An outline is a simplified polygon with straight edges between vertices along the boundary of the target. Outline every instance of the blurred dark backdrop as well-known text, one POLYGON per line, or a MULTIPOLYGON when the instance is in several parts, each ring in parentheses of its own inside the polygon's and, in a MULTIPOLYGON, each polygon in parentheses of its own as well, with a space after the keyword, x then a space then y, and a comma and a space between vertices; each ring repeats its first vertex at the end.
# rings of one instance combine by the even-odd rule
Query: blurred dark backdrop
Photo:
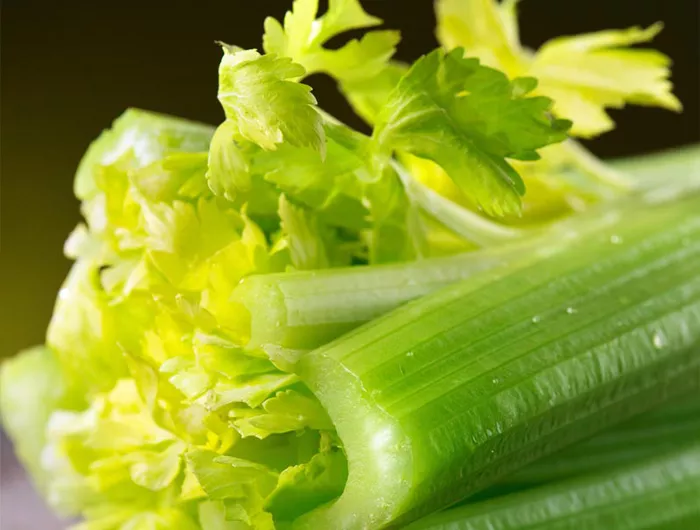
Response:
MULTIPOLYGON (((213 44, 217 38, 244 47, 258 47, 265 15, 282 16, 292 0, 237 0, 80 2, 65 0, 5 0, 2 5, 1 62, 2 85, 1 140, 2 187, 0 269, 0 357, 42 341, 57 290, 70 265, 62 255, 62 242, 79 219, 78 202, 72 197, 72 173, 89 142, 129 105, 178 115, 215 124, 223 117, 216 99, 217 69, 221 51, 213 44)), ((522 36, 525 43, 533 47, 556 35, 664 21, 667 26, 654 45, 675 59, 674 81, 686 111, 678 116, 661 110, 636 108, 614 113, 620 127, 591 144, 596 153, 606 156, 623 155, 699 141, 700 2, 696 0, 526 0, 521 5, 522 36)), ((409 60, 436 46, 433 34, 434 21, 431 0, 364 0, 367 10, 387 20, 387 26, 401 29, 404 37, 399 50, 399 58, 409 60)), ((330 83, 321 76, 311 79, 320 103, 338 116, 358 125, 330 83)))

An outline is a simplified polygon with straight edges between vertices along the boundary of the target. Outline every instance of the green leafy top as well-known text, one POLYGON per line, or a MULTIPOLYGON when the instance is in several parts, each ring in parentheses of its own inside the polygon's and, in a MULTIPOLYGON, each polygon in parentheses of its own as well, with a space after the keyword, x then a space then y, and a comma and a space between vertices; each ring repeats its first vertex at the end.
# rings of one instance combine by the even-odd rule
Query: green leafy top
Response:
POLYGON ((316 18, 319 9, 318 0, 295 0, 292 10, 286 14, 283 25, 270 16, 265 21, 265 33, 263 39, 263 47, 267 53, 290 57, 296 62, 304 66, 308 74, 319 72, 325 72, 339 79, 370 78, 378 73, 393 54, 400 35, 395 31, 373 31, 366 34, 359 40, 353 39, 338 50, 327 49, 323 46, 328 40, 347 31, 379 25, 383 21, 364 12, 358 0, 330 0, 327 12, 321 18, 316 18))
POLYGON ((224 54, 219 69, 219 87, 218 96, 227 118, 234 123, 241 138, 257 144, 264 149, 273 150, 281 143, 285 141, 295 146, 309 146, 323 153, 325 143, 321 117, 315 107, 317 102, 311 93, 310 87, 290 80, 305 75, 305 69, 287 57, 273 55, 260 55, 256 50, 245 50, 223 45, 224 54))
POLYGON ((519 211, 519 197, 526 192, 522 180, 506 159, 538 160, 537 149, 565 139, 571 123, 566 120, 552 120, 546 115, 553 101, 544 97, 525 97, 538 85, 534 78, 518 78, 512 81, 499 71, 480 65, 478 59, 464 59, 464 50, 458 48, 448 53, 437 50, 418 60, 391 93, 374 129, 374 141, 380 151, 401 150, 436 162, 443 167, 460 188, 488 213, 500 215, 519 211))
POLYGON ((663 27, 658 23, 646 29, 634 27, 624 30, 609 30, 569 37, 558 37, 547 42, 534 54, 521 47, 517 25, 516 0, 475 0, 467 2, 460 0, 436 0, 438 41, 449 50, 462 46, 468 55, 481 58, 485 64, 501 70, 510 76, 530 75, 540 81, 536 93, 552 97, 555 102, 553 109, 557 116, 571 119, 574 123, 572 134, 583 137, 594 137, 613 128, 615 124, 606 112, 606 108, 618 108, 630 103, 680 110, 681 104, 671 92, 669 58, 658 51, 630 48, 634 44, 650 42, 663 27))

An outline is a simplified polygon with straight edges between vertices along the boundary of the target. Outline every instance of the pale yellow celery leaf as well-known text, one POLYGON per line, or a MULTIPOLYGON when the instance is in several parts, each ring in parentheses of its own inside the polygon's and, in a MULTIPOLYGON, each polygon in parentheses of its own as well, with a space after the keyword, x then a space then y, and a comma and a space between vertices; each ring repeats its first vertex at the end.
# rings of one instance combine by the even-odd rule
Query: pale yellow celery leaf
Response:
MULTIPOLYGON (((168 379, 173 370, 195 366, 191 351, 191 343, 188 343, 185 356, 173 358, 162 365, 164 369, 160 372, 148 361, 141 358, 129 357, 129 367, 145 406, 158 426, 164 428, 186 443, 224 451, 234 442, 235 434, 223 420, 197 403, 193 403, 168 379)), ((187 374, 180 374, 184 384, 188 384, 185 380, 187 374)), ((182 342, 188 342, 186 335, 182 342)), ((194 380, 199 376, 195 372, 194 380)))
POLYGON ((347 462, 341 451, 336 448, 324 448, 322 443, 321 452, 313 456, 308 462, 285 469, 281 474, 276 488, 266 501, 266 507, 274 516, 276 521, 292 521, 304 513, 339 496, 342 492, 347 478, 347 462))
POLYGON ((162 508, 158 510, 139 514, 135 516, 121 525, 118 530, 200 530, 199 525, 195 523, 186 511, 175 508, 162 508))
POLYGON ((135 508, 121 505, 115 505, 108 510, 104 509, 98 514, 94 514, 99 518, 87 520, 71 526, 67 530, 197 530, 201 530, 200 526, 195 522, 187 511, 170 507, 152 508, 141 511, 135 508), (101 516, 102 511, 106 514, 101 516))
POLYGON ((251 407, 256 407, 263 403, 268 396, 279 390, 290 386, 298 381, 298 377, 292 374, 270 372, 263 374, 239 378, 229 381, 220 379, 213 389, 208 392, 197 401, 209 409, 215 410, 231 403, 244 403, 251 407))
POLYGON ((287 57, 273 54, 261 55, 255 50, 243 50, 223 45, 224 52, 219 69, 219 84, 218 97, 228 120, 235 124, 239 138, 252 142, 267 150, 275 150, 278 144, 286 142, 296 146, 309 146, 323 155, 325 150, 325 138, 321 116, 316 107, 316 101, 309 86, 293 81, 305 74, 304 68, 287 57))
POLYGON ((265 52, 289 57, 304 67, 307 75, 318 72, 325 72, 340 80, 370 79, 380 72, 394 53, 396 45, 400 39, 398 32, 385 30, 369 32, 359 39, 353 39, 338 49, 329 49, 323 46, 331 38, 351 30, 375 26, 382 23, 382 20, 365 12, 358 0, 330 0, 327 12, 316 20, 319 6, 318 0, 295 0, 292 10, 286 13, 283 24, 271 17, 266 18, 263 45, 265 52))
POLYGON ((277 249, 288 248, 292 266, 299 270, 311 270, 327 268, 329 265, 329 261, 324 243, 320 233, 320 227, 316 215, 311 211, 290 202, 283 193, 279 201, 279 215, 281 220, 282 234, 283 239, 277 245, 277 249))
POLYGON ((91 446, 100 450, 123 451, 136 448, 141 446, 176 440, 175 436, 155 423, 150 413, 143 402, 133 379, 121 379, 109 393, 105 395, 104 406, 97 409, 100 416, 91 430, 89 438, 91 446))
MULTIPOLYGON (((69 379, 69 384, 88 389, 109 389, 117 379, 127 374, 118 339, 119 334, 117 313, 118 307, 110 304, 100 285, 98 264, 87 260, 80 260, 74 264, 58 294, 53 314, 47 330, 47 343, 56 353, 59 360, 69 379)), ((131 329, 130 334, 138 333, 138 330, 131 329)))
POLYGON ((245 313, 238 304, 232 303, 231 298, 234 289, 244 277, 253 273, 262 273, 271 272, 268 255, 268 245, 264 232, 243 212, 242 217, 244 225, 239 240, 232 242, 213 255, 209 262, 207 281, 201 297, 201 305, 213 315, 217 321, 238 343, 243 344, 247 341, 247 335, 249 331, 246 324, 245 313))
POLYGON ((125 521, 139 513, 151 511, 158 501, 157 492, 173 487, 180 470, 180 456, 186 447, 170 432, 157 425, 144 404, 133 379, 121 379, 110 392, 96 395, 87 409, 81 412, 57 411, 51 416, 47 429, 47 443, 42 460, 51 477, 49 485, 49 501, 59 509, 73 513, 79 512, 88 519, 86 528, 97 527, 110 521, 125 521))
POLYGON ((266 466, 242 459, 229 456, 221 456, 215 452, 199 449, 189 450, 185 455, 188 467, 193 471, 201 487, 207 494, 209 498, 214 500, 231 498, 238 499, 245 498, 246 493, 267 495, 275 486, 278 474, 266 466))
POLYGON ((47 470, 42 467, 41 455, 46 443, 46 427, 50 416, 56 409, 80 404, 84 396, 73 396, 68 393, 61 368, 53 352, 45 346, 38 346, 22 351, 0 363, 0 419, 4 430, 13 441, 15 453, 30 473, 33 483, 45 494, 48 480, 47 470))
POLYGON ((145 256, 141 255, 133 258, 119 260, 113 265, 102 270, 100 277, 103 288, 117 300, 130 295, 136 290, 143 292, 156 287, 159 282, 158 276, 156 271, 152 264, 145 256))
POLYGON ((221 380, 224 387, 231 380, 275 371, 275 367, 269 360, 247 355, 238 347, 234 345, 225 346, 213 343, 204 333, 196 332, 194 338, 190 344, 196 354, 171 358, 160 366, 160 372, 166 375, 170 383, 184 394, 188 400, 195 400, 221 380))
POLYGON ((284 26, 272 17, 267 17, 264 23, 265 27, 265 33, 263 37, 263 48, 268 53, 276 53, 297 60, 302 57, 305 50, 310 44, 313 25, 318 11, 318 0, 294 0, 291 10, 286 12, 284 19, 284 26))
POLYGON ((149 256, 153 264, 167 279, 170 284, 175 288, 197 291, 205 288, 208 275, 209 259, 222 248, 238 239, 242 221, 238 213, 229 202, 218 198, 206 199, 202 198, 194 205, 188 202, 174 201, 171 205, 164 203, 144 204, 143 212, 149 256))
POLYGON ((217 195, 221 195, 232 201, 240 194, 249 192, 252 186, 248 161, 240 144, 237 140, 238 136, 238 127, 235 121, 227 120, 217 128, 213 137, 209 152, 208 167, 206 174, 206 179, 211 190, 217 195))
POLYGON ((194 473, 189 466, 184 466, 184 476, 180 491, 179 500, 184 502, 193 501, 191 500, 206 498, 206 493, 202 488, 194 473))
POLYGON ((663 27, 659 23, 645 29, 634 27, 623 30, 608 30, 580 35, 554 38, 533 53, 523 48, 519 42, 514 1, 500 2, 493 0, 440 0, 435 4, 438 23, 437 35, 440 42, 447 49, 463 46, 467 55, 479 57, 483 62, 506 72, 510 78, 526 75, 537 78, 540 82, 534 93, 551 97, 555 102, 553 110, 556 115, 573 121, 572 135, 588 138, 596 136, 615 127, 605 108, 620 108, 629 103, 647 106, 654 106, 676 111, 681 109, 680 101, 672 94, 669 57, 654 50, 631 48, 630 46, 651 41, 663 27))
POLYGON ((350 82, 355 81, 370 80, 380 73, 394 54, 401 37, 398 32, 389 30, 379 30, 367 33, 359 39, 354 39, 338 50, 328 50, 324 48, 320 51, 308 54, 303 63, 309 73, 318 72, 324 72, 336 79, 350 82))
POLYGON ((182 464, 182 456, 186 448, 184 443, 175 440, 166 449, 159 451, 149 450, 137 451, 129 455, 132 462, 129 470, 132 481, 138 485, 153 491, 162 490, 172 484, 180 473, 182 464))
POLYGON ((124 169, 132 169, 145 166, 173 152, 197 152, 206 151, 213 130, 210 126, 164 115, 131 108, 126 110, 120 117, 115 120, 110 129, 104 131, 90 146, 80 162, 75 179, 74 189, 77 197, 82 200, 89 199, 99 192, 94 182, 95 172, 99 167, 113 164, 118 160, 129 160, 124 169))
POLYGON ((333 430, 333 425, 320 403, 314 398, 303 395, 293 390, 285 390, 266 400, 262 405, 263 411, 255 410, 241 418, 234 421, 234 425, 243 437, 253 436, 262 439, 272 434, 297 431, 307 428, 318 430, 333 430))
POLYGON ((676 111, 682 110, 681 102, 672 94, 672 83, 668 80, 671 60, 662 53, 652 50, 623 48, 632 44, 643 43, 652 40, 663 27, 657 24, 645 29, 635 27, 624 30, 611 30, 571 37, 561 37, 545 43, 533 59, 529 73, 540 80, 538 91, 555 99, 554 112, 562 116, 566 116, 574 121, 573 134, 582 137, 592 137, 614 128, 614 123, 603 109, 608 108, 620 108, 629 103, 647 106, 655 106, 676 111))
POLYGON ((91 232, 115 254, 120 255, 143 246, 143 232, 140 226, 140 205, 129 182, 128 174, 130 163, 130 153, 126 153, 123 157, 108 165, 96 166, 92 171, 92 176, 95 192, 88 198, 84 200, 81 206, 81 211, 91 232))
POLYGON ((435 5, 438 24, 436 31, 439 42, 448 50, 464 46, 466 55, 472 57, 479 57, 484 64, 506 72, 511 78, 526 75, 526 64, 518 38, 515 8, 515 2, 500 3, 496 0, 438 0, 435 5))
POLYGON ((196 366, 192 366, 191 368, 174 371, 168 380, 176 388, 181 392, 186 399, 190 400, 194 400, 200 396, 210 388, 212 384, 212 379, 210 375, 196 366))
MULTIPOLYGON (((190 194, 183 194, 182 190, 186 188, 192 190, 192 181, 204 183, 207 169, 208 153, 173 153, 142 168, 133 169, 128 172, 129 181, 138 193, 137 196, 144 200, 152 202, 170 202, 184 197, 195 198, 190 194)), ((196 197, 208 195, 206 185, 199 187, 196 197)))
POLYGON ((103 261, 110 258, 114 259, 114 255, 110 253, 108 248, 92 233, 84 223, 80 222, 72 231, 64 244, 64 255, 69 258, 75 260, 81 257, 103 261))
POLYGON ((237 345, 220 337, 203 333, 198 331, 194 336, 192 343, 197 363, 201 368, 207 370, 211 373, 230 379, 246 375, 260 374, 276 370, 274 366, 269 359, 250 355, 237 345))
POLYGON ((198 504, 198 519, 202 530, 249 530, 250 526, 240 521, 226 520, 226 509, 222 501, 205 501, 198 504))
POLYGON ((184 356, 191 352, 191 348, 183 339, 184 334, 191 333, 191 328, 186 324, 182 318, 177 318, 173 312, 160 309, 154 318, 154 324, 145 334, 143 348, 143 354, 148 358, 158 365, 173 357, 184 356))
POLYGON ((317 24, 313 29, 315 30, 312 36, 315 43, 324 42, 333 36, 345 31, 370 27, 382 24, 382 20, 365 12, 359 0, 329 0, 329 7, 326 13, 319 19, 317 24))
POLYGON ((264 512, 264 500, 276 486, 278 474, 265 466, 238 458, 218 455, 209 451, 194 450, 187 453, 188 467, 194 472, 201 486, 207 494, 209 500, 222 502, 208 505, 199 511, 200 524, 206 523, 210 526, 202 526, 213 530, 226 529, 275 530, 271 514, 264 512), (224 521, 236 522, 244 526, 211 526, 222 521, 222 515, 224 521))

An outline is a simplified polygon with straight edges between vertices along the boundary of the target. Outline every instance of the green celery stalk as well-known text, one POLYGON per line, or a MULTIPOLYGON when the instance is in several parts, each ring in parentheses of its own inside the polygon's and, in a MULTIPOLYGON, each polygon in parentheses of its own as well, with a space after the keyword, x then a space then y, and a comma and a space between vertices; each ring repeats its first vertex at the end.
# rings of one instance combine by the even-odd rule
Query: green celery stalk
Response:
MULTIPOLYGON (((536 233, 503 246, 455 256, 425 260, 411 263, 370 267, 356 267, 317 271, 304 271, 252 276, 244 280, 234 294, 234 299, 250 317, 250 347, 272 345, 284 348, 303 350, 316 348, 352 329, 402 304, 485 270, 509 263, 524 263, 533 258, 532 252, 546 252, 572 242, 566 236, 574 225, 580 231, 580 220, 571 218, 542 233, 536 233)), ((684 180, 700 180, 700 147, 692 146, 678 151, 617 161, 614 165, 647 185, 663 176, 666 184, 668 174, 685 175, 684 180)), ((599 208, 583 215, 592 220, 606 221, 599 208)), ((603 206, 603 211, 611 206, 603 206)))
POLYGON ((675 148, 649 155, 618 159, 611 162, 612 167, 630 176, 638 186, 647 187, 666 184, 671 180, 671 175, 683 175, 687 178, 700 178, 700 145, 692 144, 683 147, 675 148))
POLYGON ((408 526, 408 530, 483 530, 487 529, 590 530, 610 529, 621 530, 694 530, 700 526, 700 441, 692 444, 653 456, 630 465, 620 466, 597 473, 486 501, 463 506, 430 516, 408 526))
POLYGON ((634 462, 678 447, 686 443, 700 443, 700 393, 693 394, 649 412, 640 415, 624 423, 531 464, 504 478, 499 485, 512 487, 537 485, 565 479, 573 476, 599 472, 621 464, 634 462))
MULTIPOLYGON (((327 343, 346 332, 411 300, 424 296, 456 281, 516 260, 534 248, 529 240, 512 244, 505 248, 495 248, 452 256, 401 264, 384 265, 257 275, 244 279, 234 292, 234 302, 240 303, 242 312, 248 316, 250 331, 250 348, 273 345, 291 349, 312 349, 327 343)), ((535 247, 538 253, 545 251, 544 247, 535 247)))
POLYGON ((412 300, 419 298, 456 282, 505 265, 522 266, 575 244, 581 235, 615 224, 627 207, 622 203, 619 208, 604 207, 558 224, 548 231, 534 233, 504 245, 467 253, 406 263, 255 275, 245 278, 234 291, 233 299, 249 331, 249 349, 272 346, 292 350, 310 350, 321 346, 349 331, 412 300))
POLYGON ((296 370, 327 410, 344 445, 350 467, 346 488, 339 500, 296 521, 296 528, 351 529, 405 524, 450 505, 490 485, 520 467, 700 385, 700 193, 682 199, 657 203, 636 201, 637 215, 630 209, 616 225, 582 236, 574 246, 526 266, 504 267, 481 274, 410 303, 300 358, 296 370))

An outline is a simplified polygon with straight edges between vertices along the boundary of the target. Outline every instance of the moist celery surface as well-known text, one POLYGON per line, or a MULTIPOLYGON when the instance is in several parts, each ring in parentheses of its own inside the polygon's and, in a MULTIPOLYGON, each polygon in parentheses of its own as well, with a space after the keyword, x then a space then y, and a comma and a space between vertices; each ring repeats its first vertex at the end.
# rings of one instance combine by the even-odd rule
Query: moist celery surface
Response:
POLYGON ((501 480, 500 487, 520 487, 542 484, 578 475, 604 471, 614 467, 648 458, 689 443, 700 443, 700 393, 694 392, 688 395, 643 414, 545 458, 536 461, 501 480))
POLYGON ((453 509, 424 519, 407 527, 411 530, 480 530, 488 528, 510 529, 581 530, 608 528, 619 530, 645 529, 662 530, 693 530, 700 524, 700 503, 696 502, 700 494, 700 443, 696 442, 668 451, 663 451, 646 460, 627 466, 614 466, 595 474, 538 488, 524 493, 508 495, 502 498, 453 509))
POLYGON ((697 355, 698 330, 691 324, 700 318, 700 285, 696 271, 700 261, 698 197, 648 209, 644 218, 628 218, 616 227, 583 239, 575 248, 520 270, 486 273, 409 304, 300 359, 298 372, 325 405, 345 446, 349 464, 348 485, 338 502, 309 516, 305 527, 357 528, 366 520, 399 524, 448 505, 476 491, 518 467, 648 407, 670 395, 697 387, 700 365, 697 355))
POLYGON ((296 528, 377 528, 405 523, 500 481, 507 472, 697 385, 697 272, 698 178, 693 150, 619 168, 601 161, 577 142, 615 127, 606 109, 635 103, 680 111, 670 83, 670 59, 658 52, 632 46, 652 41, 661 25, 553 39, 532 53, 519 43, 515 2, 438 0, 435 4, 439 47, 406 66, 392 58, 400 37, 354 0, 331 0, 323 13, 317 0, 295 0, 283 20, 266 19, 260 50, 221 43, 217 96, 224 115, 218 128, 139 110, 128 110, 90 146, 78 169, 74 185, 84 219, 66 241, 65 254, 75 262, 58 295, 44 347, 23 353, 3 367, 0 406, 4 424, 49 503, 59 513, 79 519, 78 530, 266 530, 296 528), (364 135, 322 111, 305 77, 327 73, 372 132, 364 135), (363 35, 335 47, 352 29, 363 35), (401 303, 429 295, 393 313, 401 303))

